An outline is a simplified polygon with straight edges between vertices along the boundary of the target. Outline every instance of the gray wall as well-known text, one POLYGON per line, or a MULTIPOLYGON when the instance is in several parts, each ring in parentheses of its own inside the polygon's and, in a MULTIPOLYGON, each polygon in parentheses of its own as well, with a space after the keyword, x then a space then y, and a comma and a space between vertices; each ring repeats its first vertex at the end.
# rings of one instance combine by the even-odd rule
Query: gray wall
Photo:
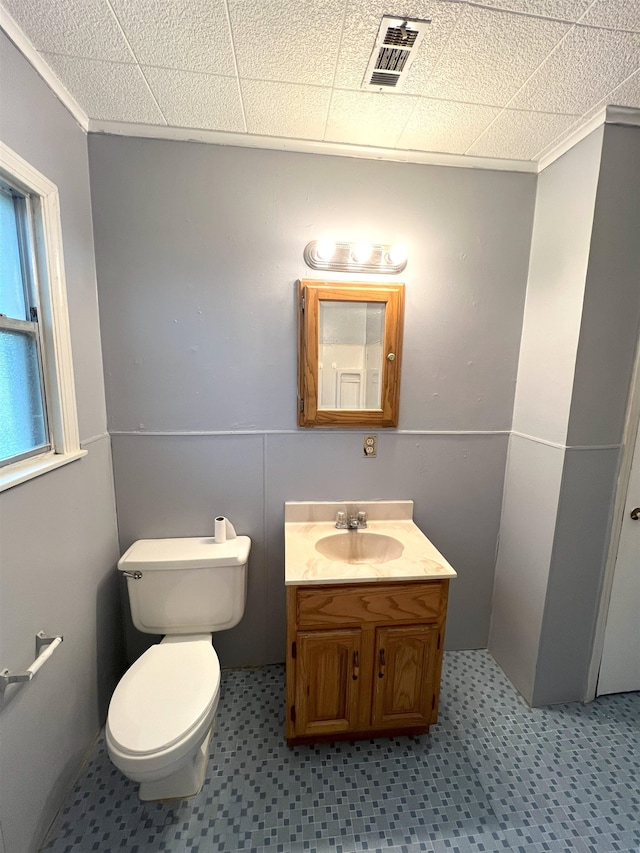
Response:
POLYGON ((418 523, 458 570, 459 577, 452 585, 447 644, 452 648, 486 646, 508 432, 510 428, 536 182, 532 175, 421 166, 174 142, 91 136, 89 153, 109 427, 112 437, 121 549, 140 537, 207 534, 216 515, 225 514, 252 540, 248 613, 238 628, 215 639, 223 664, 281 661, 284 655, 283 505, 286 499, 414 498, 418 523), (403 241, 409 246, 409 263, 401 278, 406 284, 406 313, 399 429, 381 431, 377 459, 362 459, 362 432, 296 429, 296 279, 309 276, 301 255, 306 242, 324 235, 381 242, 403 241))
POLYGON ((36 850, 73 780, 104 718, 110 693, 121 671, 121 633, 117 587, 114 569, 118 551, 110 444, 107 436, 93 246, 86 137, 58 101, 4 35, 0 33, 0 74, 2 78, 2 108, 0 112, 0 138, 59 187, 80 435, 88 456, 0 494, 0 666, 19 671, 33 662, 36 633, 40 630, 64 635, 64 642, 30 685, 8 688, 0 702, 0 848, 8 853, 28 853, 36 850))
POLYGON ((513 431, 546 441, 564 444, 566 440, 591 238, 604 128, 599 128, 541 174, 538 179, 528 281, 513 419, 513 431))
POLYGON ((640 128, 605 125, 604 137, 568 427, 567 449, 554 546, 533 701, 537 705, 585 696, 608 543, 626 410, 640 330, 640 128))
MULTIPOLYGON (((1 494, 0 665, 16 669, 29 665, 38 629, 64 634, 64 644, 31 685, 5 692, 0 708, 0 850, 13 853, 36 850, 102 721, 121 667, 119 599, 114 567, 119 552, 137 537, 207 534, 220 512, 253 538, 247 617, 239 627, 215 640, 225 664, 282 660, 284 643, 283 504, 286 499, 414 498, 417 522, 460 572, 452 586, 448 648, 486 646, 495 557, 522 322, 535 190, 534 176, 96 136, 89 141, 96 253, 94 257, 86 136, 6 38, 0 34, 0 59, 3 83, 0 138, 59 186, 80 430, 87 457, 1 494), (361 458, 361 431, 298 430, 295 426, 296 331, 295 280, 308 274, 301 261, 304 244, 322 235, 408 243, 407 310, 399 430, 380 431, 378 459, 361 458), (120 523, 119 543, 102 371, 103 356, 120 523), (94 263, 98 268, 103 342, 101 353, 94 263)), ((504 495, 492 638, 493 651, 521 690, 536 703, 576 697, 585 676, 600 585, 622 424, 640 315, 638 294, 640 169, 638 129, 606 127, 557 162, 540 179, 514 423, 504 495)))
POLYGON ((511 436, 496 568, 489 649, 528 702, 532 700, 564 463, 564 457, 595 204, 603 134, 601 127, 544 171, 538 178, 528 280, 513 420, 515 435, 511 436))
POLYGON ((488 648, 516 687, 528 701, 532 700, 539 646, 562 477, 564 454, 562 449, 513 434, 510 440, 493 596, 491 624, 488 648))
POLYGON ((527 700, 535 705, 584 699, 606 555, 624 419, 640 325, 640 246, 636 227, 640 219, 640 129, 605 125, 549 167, 539 178, 514 419, 514 434, 511 439, 497 565, 489 649, 527 700))

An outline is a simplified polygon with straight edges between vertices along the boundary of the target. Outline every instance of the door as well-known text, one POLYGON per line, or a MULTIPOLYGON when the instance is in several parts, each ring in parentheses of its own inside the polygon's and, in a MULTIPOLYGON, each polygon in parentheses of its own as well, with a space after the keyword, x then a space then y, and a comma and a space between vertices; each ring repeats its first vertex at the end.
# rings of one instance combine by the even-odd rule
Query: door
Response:
POLYGON ((393 728, 403 726, 426 726, 430 725, 435 693, 435 666, 439 629, 437 625, 424 626, 394 627, 376 629, 376 640, 373 707, 372 712, 372 725, 377 728, 393 728))
POLYGON ((296 736, 332 734, 355 730, 357 724, 360 686, 361 630, 356 629, 297 632, 295 715, 296 736))
POLYGON ((640 428, 636 435, 634 452, 629 481, 606 625, 603 651, 596 695, 640 690, 640 428))
POLYGON ((337 371, 337 401, 336 408, 341 409, 349 409, 358 410, 364 408, 364 383, 363 381, 364 371, 360 369, 341 369, 337 371))

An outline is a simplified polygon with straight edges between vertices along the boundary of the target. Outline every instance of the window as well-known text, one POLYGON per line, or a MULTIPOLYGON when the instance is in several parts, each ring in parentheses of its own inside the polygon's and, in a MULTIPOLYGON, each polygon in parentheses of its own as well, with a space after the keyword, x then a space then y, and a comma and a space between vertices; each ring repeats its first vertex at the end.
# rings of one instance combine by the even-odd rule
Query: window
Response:
POLYGON ((4 182, 0 180, 0 465, 5 465, 50 449, 45 412, 45 400, 37 296, 29 199, 4 182))
POLYGON ((0 491, 85 455, 79 444, 62 251, 58 195, 56 187, 0 141, 0 491))

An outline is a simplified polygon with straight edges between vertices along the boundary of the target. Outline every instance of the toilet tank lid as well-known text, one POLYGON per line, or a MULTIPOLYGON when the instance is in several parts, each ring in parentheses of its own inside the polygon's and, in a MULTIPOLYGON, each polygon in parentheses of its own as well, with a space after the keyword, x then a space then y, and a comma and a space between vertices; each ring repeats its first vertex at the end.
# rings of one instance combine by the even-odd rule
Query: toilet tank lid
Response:
POLYGON ((214 537, 199 537, 156 539, 143 539, 135 541, 119 560, 118 567, 121 571, 137 569, 153 569, 200 568, 218 566, 241 566, 247 563, 252 540, 246 536, 239 536, 224 543, 215 543, 214 537))

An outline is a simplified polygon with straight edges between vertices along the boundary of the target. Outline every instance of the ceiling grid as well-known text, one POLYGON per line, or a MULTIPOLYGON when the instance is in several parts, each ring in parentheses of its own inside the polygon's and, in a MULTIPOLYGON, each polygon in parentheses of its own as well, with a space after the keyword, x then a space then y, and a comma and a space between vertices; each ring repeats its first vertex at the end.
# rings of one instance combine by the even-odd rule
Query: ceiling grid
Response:
POLYGON ((455 158, 455 162, 535 171, 537 165, 611 106, 640 109, 640 3, 635 0, 492 0, 482 3, 459 0, 181 0, 69 0, 54 4, 47 0, 0 0, 0 23, 47 80, 58 85, 71 109, 76 102, 89 130, 281 148, 425 162, 455 158), (386 15, 431 21, 410 67, 396 89, 380 92, 362 86, 382 18, 386 15))

